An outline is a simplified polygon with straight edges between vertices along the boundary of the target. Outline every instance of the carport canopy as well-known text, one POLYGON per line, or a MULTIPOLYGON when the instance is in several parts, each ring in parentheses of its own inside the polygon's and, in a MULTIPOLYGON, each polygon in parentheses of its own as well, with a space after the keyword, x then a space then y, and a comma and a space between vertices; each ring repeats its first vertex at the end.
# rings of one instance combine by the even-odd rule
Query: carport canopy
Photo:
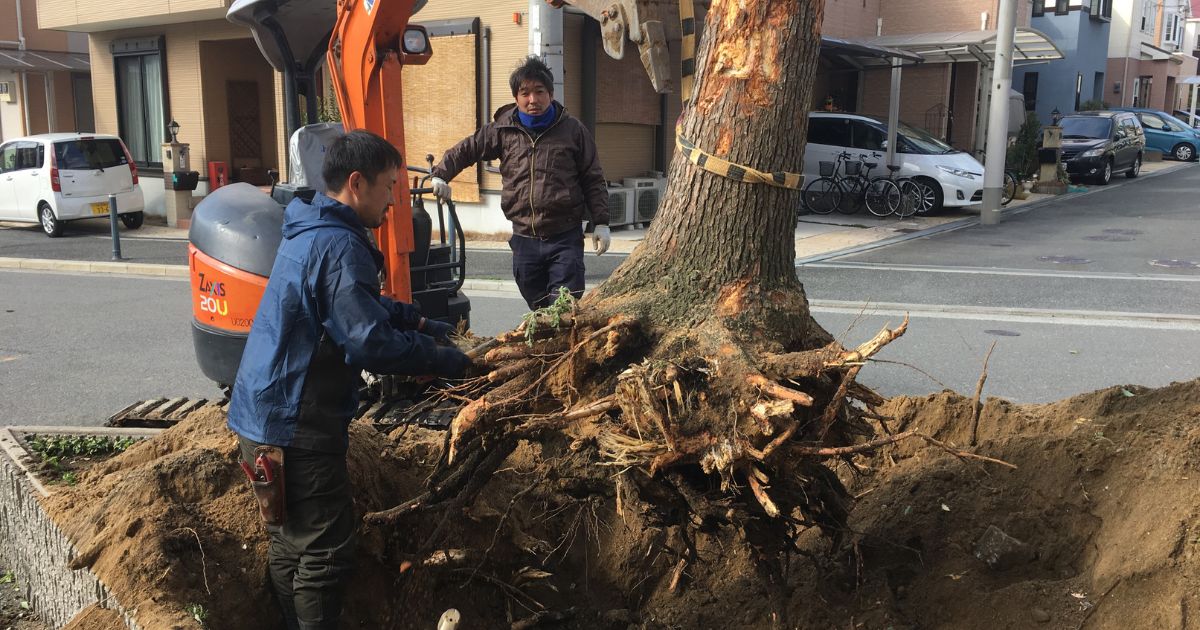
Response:
POLYGON ((891 47, 864 42, 825 36, 821 36, 821 52, 836 55, 846 60, 859 59, 868 59, 877 63, 882 62, 890 64, 894 60, 901 63, 905 61, 915 63, 923 61, 923 57, 919 54, 891 47))
MULTIPOLYGON (((920 55, 926 63, 980 62, 989 65, 995 57, 997 30, 989 30, 891 35, 848 41, 858 44, 902 50, 920 55)), ((1015 30, 1013 61, 1051 61, 1065 58, 1063 53, 1050 38, 1038 30, 1026 27, 1019 27, 1015 30)))
POLYGON ((899 106, 900 85, 903 65, 907 62, 913 64, 925 61, 924 56, 917 52, 906 50, 872 41, 852 40, 822 36, 821 53, 836 56, 860 69, 866 66, 887 66, 892 69, 890 91, 886 156, 885 163, 889 165, 897 164, 895 156, 899 106))
POLYGON ((71 71, 86 72, 90 71, 89 55, 85 54, 42 51, 21 50, 0 50, 0 69, 11 70, 19 72, 71 71))

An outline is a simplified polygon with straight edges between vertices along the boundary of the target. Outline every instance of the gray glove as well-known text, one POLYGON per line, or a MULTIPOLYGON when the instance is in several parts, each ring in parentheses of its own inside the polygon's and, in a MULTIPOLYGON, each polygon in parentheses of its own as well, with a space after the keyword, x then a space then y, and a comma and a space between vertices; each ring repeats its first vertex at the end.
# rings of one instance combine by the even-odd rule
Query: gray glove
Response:
POLYGON ((595 251, 597 256, 604 254, 609 248, 611 241, 610 229, 608 225, 596 225, 592 239, 595 251))
POLYGON ((422 321, 418 331, 430 336, 439 341, 448 341, 449 335, 457 330, 454 325, 436 320, 422 318, 422 321))
POLYGON ((452 193, 451 188, 446 181, 438 177, 432 177, 431 182, 434 194, 437 199, 447 202, 451 200, 452 193))

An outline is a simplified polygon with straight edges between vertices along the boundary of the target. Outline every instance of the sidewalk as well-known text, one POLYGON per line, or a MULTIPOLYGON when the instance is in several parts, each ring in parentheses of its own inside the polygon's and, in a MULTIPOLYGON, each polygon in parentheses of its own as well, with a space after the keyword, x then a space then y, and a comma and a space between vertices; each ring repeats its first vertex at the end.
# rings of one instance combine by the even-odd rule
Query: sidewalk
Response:
MULTIPOLYGON (((932 216, 919 215, 904 219, 875 217, 864 211, 853 215, 834 214, 826 215, 803 214, 799 216, 795 234, 797 265, 838 257, 940 232, 965 228, 979 224, 980 205, 958 209, 949 209, 932 216)), ((94 251, 85 254, 74 247, 57 247, 51 257, 41 258, 0 256, 0 269, 21 269, 177 277, 187 277, 186 254, 180 256, 177 264, 126 262, 109 262, 99 259, 94 251)), ((1003 209, 1002 217, 1022 213, 1058 200, 1072 200, 1113 189, 1125 184, 1195 166, 1197 164, 1170 161, 1146 163, 1138 180, 1131 180, 1118 176, 1107 186, 1085 186, 1085 190, 1062 196, 1035 194, 1024 200, 1015 200, 1003 209)), ((149 218, 144 226, 137 231, 121 230, 121 241, 132 244, 161 242, 163 247, 180 248, 187 240, 187 230, 155 223, 156 218, 149 218)), ((628 254, 645 238, 646 228, 615 228, 612 232, 611 254, 628 254)), ((106 221, 97 220, 72 223, 68 228, 72 233, 97 238, 106 238, 110 229, 106 221)), ((496 236, 468 239, 468 248, 479 250, 509 250, 508 243, 496 236)), ((0 228, 30 228, 26 225, 0 222, 0 228)), ((493 282, 479 280, 488 290, 493 282)), ((31 248, 23 248, 21 253, 28 253, 31 248)), ((67 239, 56 239, 58 245, 67 239)))

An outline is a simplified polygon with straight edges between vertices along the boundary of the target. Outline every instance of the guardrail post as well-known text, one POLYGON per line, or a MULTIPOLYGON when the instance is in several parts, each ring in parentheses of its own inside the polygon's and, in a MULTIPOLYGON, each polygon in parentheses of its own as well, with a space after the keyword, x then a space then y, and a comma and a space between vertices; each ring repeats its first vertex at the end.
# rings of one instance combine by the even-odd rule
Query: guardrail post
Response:
POLYGON ((116 195, 111 194, 108 196, 109 208, 109 213, 112 243, 112 261, 118 261, 122 259, 120 240, 118 229, 118 209, 116 195))

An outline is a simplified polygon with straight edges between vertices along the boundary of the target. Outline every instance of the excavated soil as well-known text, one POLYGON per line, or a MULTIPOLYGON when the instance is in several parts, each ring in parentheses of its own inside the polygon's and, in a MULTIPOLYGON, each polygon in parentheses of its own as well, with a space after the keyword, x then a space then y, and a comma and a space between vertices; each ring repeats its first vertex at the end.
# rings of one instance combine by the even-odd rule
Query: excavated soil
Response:
MULTIPOLYGON (((814 532, 801 537, 795 554, 786 559, 758 558, 756 542, 730 527, 695 542, 702 564, 688 565, 673 593, 671 532, 657 531, 643 519, 619 516, 606 469, 571 472, 582 458, 565 443, 523 445, 502 467, 478 503, 465 509, 414 516, 393 527, 365 529, 346 609, 344 628, 433 628, 445 608, 461 610, 464 628, 507 628, 543 607, 555 612, 538 618, 546 628, 1043 628, 1197 628, 1200 609, 1200 380, 1156 389, 1116 387, 1045 405, 1017 405, 990 399, 983 408, 975 452, 1012 463, 1016 469, 960 458, 914 439, 836 466, 858 500, 847 532, 836 544, 814 532), (991 526, 1017 540, 990 565, 980 558, 979 542, 991 526), (466 558, 439 565, 427 543, 433 536, 439 549, 465 550, 466 558)), ((81 551, 76 566, 90 565, 145 628, 197 628, 192 612, 202 605, 207 628, 281 628, 265 577, 266 538, 235 457, 236 447, 220 409, 212 408, 88 471, 76 487, 59 489, 46 505, 81 551)), ((349 458, 358 511, 380 510, 417 495, 442 450, 444 434, 411 427, 394 442, 368 426, 353 425, 349 458)), ((914 428, 964 449, 970 440, 971 401, 948 391, 924 397, 892 399, 884 409, 892 431, 914 428)), ((95 612, 75 628, 120 627, 95 612)))

